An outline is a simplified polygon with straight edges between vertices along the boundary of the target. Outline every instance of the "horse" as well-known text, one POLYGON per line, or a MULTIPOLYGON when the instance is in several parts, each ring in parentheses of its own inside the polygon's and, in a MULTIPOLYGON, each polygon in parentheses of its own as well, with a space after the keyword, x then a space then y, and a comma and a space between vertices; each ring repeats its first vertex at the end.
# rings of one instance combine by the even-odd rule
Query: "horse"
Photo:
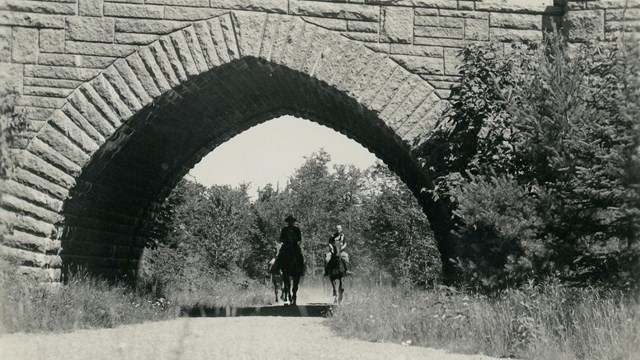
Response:
POLYGON ((334 248, 336 249, 333 252, 332 250, 330 258, 327 264, 327 272, 332 285, 333 291, 333 295, 334 303, 340 303, 342 300, 344 291, 342 278, 346 275, 346 268, 342 258, 341 248, 342 244, 340 241, 336 241, 334 248), (338 289, 336 289, 336 281, 340 282, 339 283, 338 289))
POLYGON ((280 299, 284 300, 284 295, 283 284, 282 273, 280 269, 274 264, 276 263, 275 258, 269 262, 268 267, 268 272, 270 276, 272 283, 274 287, 275 301, 277 304, 279 301, 278 291, 280 290, 281 296, 280 294, 280 299))
POLYGON ((304 259, 300 250, 300 249, 295 246, 284 246, 280 249, 279 262, 279 266, 282 272, 283 288, 284 297, 283 301, 288 302, 292 305, 295 305, 297 300, 297 292, 300 280, 304 272, 304 259))

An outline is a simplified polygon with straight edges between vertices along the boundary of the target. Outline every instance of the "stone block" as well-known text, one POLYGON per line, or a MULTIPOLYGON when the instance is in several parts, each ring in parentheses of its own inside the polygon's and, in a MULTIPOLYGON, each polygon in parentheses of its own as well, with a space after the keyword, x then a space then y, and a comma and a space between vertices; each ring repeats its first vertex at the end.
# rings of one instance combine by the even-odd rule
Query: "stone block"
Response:
POLYGON ((205 8, 184 7, 170 6, 166 6, 164 13, 164 19, 171 20, 191 21, 208 19, 229 12, 221 9, 205 8))
POLYGON ((19 27, 13 28, 12 45, 12 61, 19 63, 30 63, 32 64, 37 63, 38 53, 39 53, 38 46, 33 46, 39 44, 39 34, 38 29, 19 27))
POLYGON ((68 39, 78 41, 99 42, 112 43, 114 39, 115 27, 115 20, 111 18, 75 17, 69 17, 66 21, 66 34, 68 39))
POLYGON ((18 12, 50 14, 71 15, 76 15, 76 7, 75 3, 57 2, 34 1, 26 0, 5 0, 0 3, 0 10, 6 10, 18 12))
POLYGON ((78 15, 83 16, 88 16, 99 17, 103 16, 103 0, 78 0, 78 15))
POLYGON ((439 16, 450 17, 468 18, 475 19, 489 19, 489 14, 491 14, 487 12, 473 11, 449 10, 443 9, 439 9, 439 16))
POLYGON ((68 190, 47 180, 42 177, 31 172, 23 169, 17 169, 14 171, 13 178, 14 180, 19 183, 44 193, 52 196, 58 200, 65 200, 68 195, 68 190))
POLYGON ((604 10, 587 10, 583 11, 571 11, 566 14, 564 20, 564 30, 566 33, 569 41, 580 42, 596 39, 602 39, 604 36, 604 10))
POLYGON ((411 6, 428 8, 435 9, 452 9, 456 9, 458 1, 454 0, 366 0, 365 2, 369 4, 389 5, 404 6, 411 6))
POLYGON ((23 70, 25 65, 13 63, 4 63, 0 62, 0 89, 6 90, 10 89, 22 94, 23 88, 23 70))
POLYGON ((99 71, 94 69, 86 69, 70 67, 51 66, 35 65, 26 65, 24 71, 25 76, 30 77, 40 77, 56 79, 63 79, 72 80, 87 81, 98 75, 99 71))
POLYGON ((472 40, 485 41, 489 40, 489 19, 474 19, 470 18, 465 20, 465 24, 464 33, 465 40, 472 40))
POLYGON ((27 86, 57 87, 58 88, 74 89, 82 84, 82 81, 74 80, 53 79, 36 77, 24 77, 24 85, 27 86))
POLYGON ((134 52, 137 48, 137 46, 120 44, 105 44, 86 42, 70 41, 66 41, 65 48, 66 53, 84 55, 103 56, 124 57, 134 52))
POLYGON ((464 33, 464 28, 453 28, 431 27, 416 27, 414 31, 416 37, 440 38, 453 39, 463 39, 464 33))
POLYGON ((430 26, 435 27, 439 26, 440 21, 438 15, 433 15, 435 16, 416 16, 415 19, 415 26, 430 26))
POLYGON ((438 26, 445 28, 462 28, 464 23, 464 19, 459 17, 450 17, 440 16, 439 19, 439 24, 438 26))
POLYGON ((168 5, 177 6, 198 7, 209 7, 209 0, 146 0, 145 3, 152 5, 168 5))
POLYGON ((543 30, 543 19, 542 15, 528 14, 504 13, 496 12, 491 14, 490 26, 495 27, 515 29, 543 30))
POLYGON ((63 105, 65 100, 61 98, 57 98, 42 96, 36 96, 24 95, 18 100, 18 104, 21 106, 46 107, 44 108, 57 108, 63 105))
POLYGON ((413 18, 414 16, 412 8, 390 7, 382 7, 381 32, 380 37, 386 41, 400 43, 411 43, 413 38, 413 18))
POLYGON ((261 12, 287 14, 289 5, 287 0, 262 0, 258 1, 252 0, 212 0, 210 6, 213 8, 219 8, 237 10, 241 10, 261 12))
POLYGON ((289 13, 293 15, 312 16, 327 18, 335 18, 352 20, 379 21, 379 12, 378 7, 361 4, 345 3, 336 3, 314 2, 295 0, 290 0, 289 13))
POLYGON ((72 89, 68 89, 52 87, 41 87, 25 86, 23 92, 24 95, 42 96, 51 97, 59 97, 63 98, 69 95, 73 91, 72 89))
POLYGON ((54 112, 51 118, 51 124, 55 126, 61 134, 63 134, 70 139, 87 154, 90 154, 98 149, 98 145, 92 140, 92 138, 73 122, 69 118, 65 113, 60 110, 54 112))
POLYGON ((65 21, 64 20, 64 16, 54 15, 37 14, 13 12, 14 11, 0 11, 0 25, 6 25, 27 27, 46 28, 64 28, 65 21))
POLYGON ((125 33, 115 33, 115 43, 120 44, 141 45, 145 45, 149 44, 158 39, 158 36, 153 34, 147 34, 125 33))
POLYGON ((444 48, 444 74, 449 75, 459 75, 459 68, 461 64, 461 58, 459 55, 460 49, 455 48, 444 48))
MULTIPOLYGON (((80 167, 58 152, 58 150, 49 145, 40 138, 47 135, 40 133, 29 143, 28 148, 31 153, 50 164, 54 165, 57 168, 62 170, 67 174, 74 177, 79 175, 81 171, 80 167)), ((45 126, 43 130, 51 131, 51 129, 45 126)), ((60 134, 57 138, 53 138, 56 140, 60 140, 60 134)))
MULTIPOLYGON (((347 31, 349 26, 348 25, 349 20, 339 19, 327 19, 311 17, 303 17, 303 20, 309 23, 322 27, 326 29, 338 31, 347 31)), ((376 24, 377 27, 377 23, 376 24)))
MULTIPOLYGON (((26 200, 32 203, 55 212, 59 212, 62 208, 63 202, 35 189, 12 180, 7 180, 4 185, 5 194, 11 194, 26 200)), ((13 235, 18 235, 16 231, 13 235)))
POLYGON ((181 28, 188 26, 188 24, 176 21, 147 20, 139 19, 132 20, 130 19, 116 19, 115 28, 116 32, 131 33, 156 34, 167 34, 181 28))
MULTIPOLYGON (((415 12, 416 17, 421 16, 436 16, 436 17, 444 10, 435 8, 436 9, 430 8, 417 8, 416 7, 415 12)), ((458 11, 454 11, 452 12, 456 12, 458 11)))
POLYGON ((7 26, 0 26, 0 62, 11 62, 11 51, 12 31, 11 27, 7 26))
POLYGON ((162 19, 165 11, 163 6, 153 5, 123 4, 117 3, 104 3, 104 15, 107 16, 120 17, 162 19))
POLYGON ((20 167, 33 173, 57 185, 66 189, 71 189, 75 184, 75 178, 69 174, 45 161, 40 157, 28 151, 23 151, 18 160, 20 167))
POLYGON ((458 0, 458 9, 461 10, 474 10, 475 6, 475 0, 458 0))
POLYGON ((341 35, 350 40, 355 40, 360 42, 377 43, 379 39, 379 37, 377 33, 371 33, 351 32, 347 32, 349 33, 344 33, 341 35))
POLYGON ((443 74, 444 68, 443 57, 436 58, 419 56, 403 55, 391 55, 391 58, 399 64, 404 68, 409 71, 416 74, 443 74))
POLYGON ((543 36, 543 32, 539 30, 530 30, 512 29, 494 28, 490 28, 490 38, 492 41, 513 42, 517 42, 538 41, 542 40, 543 36))
POLYGON ((518 13, 561 14, 564 8, 560 7, 554 6, 554 0, 507 0, 509 1, 501 0, 485 0, 481 1, 476 1, 474 9, 484 11, 518 13))
POLYGON ((378 31, 378 23, 376 22, 372 22, 352 21, 347 21, 347 27, 349 31, 361 32, 370 33, 377 33, 378 31))
MULTIPOLYGON (((44 237, 35 236, 21 231, 16 230, 11 234, 6 234, 3 239, 3 243, 7 246, 17 249, 27 250, 32 251, 43 253, 48 252, 50 244, 50 240, 44 237)), ((35 190, 31 190, 32 193, 35 190)))
POLYGON ((64 53, 65 31, 62 29, 40 29, 40 52, 47 52, 64 53))
POLYGON ((390 54, 407 55, 420 56, 424 57, 439 58, 443 57, 443 47, 427 46, 422 46, 399 44, 390 44, 390 54))

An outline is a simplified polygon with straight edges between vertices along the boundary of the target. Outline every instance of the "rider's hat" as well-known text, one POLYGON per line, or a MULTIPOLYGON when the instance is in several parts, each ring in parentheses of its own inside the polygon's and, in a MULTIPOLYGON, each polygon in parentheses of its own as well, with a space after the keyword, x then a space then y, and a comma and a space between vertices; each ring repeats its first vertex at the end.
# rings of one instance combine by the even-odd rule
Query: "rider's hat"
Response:
POLYGON ((290 223, 295 222, 298 220, 296 219, 291 215, 290 215, 285 218, 285 222, 290 223))

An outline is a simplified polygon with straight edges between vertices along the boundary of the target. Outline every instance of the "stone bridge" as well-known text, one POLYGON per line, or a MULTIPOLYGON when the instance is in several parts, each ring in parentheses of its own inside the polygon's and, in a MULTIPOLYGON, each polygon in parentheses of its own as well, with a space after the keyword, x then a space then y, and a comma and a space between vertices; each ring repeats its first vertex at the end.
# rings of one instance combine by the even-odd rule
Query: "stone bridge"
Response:
MULTIPOLYGON (((288 114, 310 119, 349 136, 383 159, 415 193, 432 185, 411 154, 417 140, 427 140, 441 112, 447 108, 450 85, 457 83, 458 50, 467 43, 541 40, 544 31, 555 26, 562 27, 572 43, 594 39, 613 41, 639 25, 640 1, 606 0, 555 1, 551 0, 180 0, 1 0, 0 5, 0 57, 4 86, 14 87, 21 95, 19 104, 28 121, 28 129, 21 135, 14 151, 20 161, 12 179, 3 183, 0 216, 9 220, 12 230, 1 240, 0 253, 19 262, 21 271, 41 281, 59 281, 65 265, 82 265, 102 274, 135 277, 150 217, 180 178, 209 151, 242 131, 280 115, 288 114)), ((425 205, 432 224, 442 220, 435 206, 425 205)), ((436 233, 443 256, 447 256, 446 236, 436 233)))

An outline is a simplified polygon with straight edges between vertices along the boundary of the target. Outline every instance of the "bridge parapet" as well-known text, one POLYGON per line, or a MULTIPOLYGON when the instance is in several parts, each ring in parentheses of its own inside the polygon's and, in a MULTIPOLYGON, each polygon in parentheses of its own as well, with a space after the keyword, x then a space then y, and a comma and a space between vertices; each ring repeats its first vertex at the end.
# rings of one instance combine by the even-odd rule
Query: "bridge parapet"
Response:
POLYGON ((505 42, 539 40, 544 30, 564 22, 570 41, 583 41, 596 38, 614 42, 623 30, 630 31, 640 26, 640 0, 576 0, 572 1, 544 0, 367 0, 345 1, 272 0, 6 0, 0 6, 0 38, 4 49, 0 54, 0 63, 4 69, 3 82, 18 89, 23 95, 21 103, 27 110, 30 126, 22 141, 24 146, 42 126, 54 109, 61 107, 68 95, 82 83, 96 76, 116 59, 125 57, 159 37, 197 21, 214 17, 230 11, 287 14, 336 32, 350 39, 362 42, 376 51, 388 54, 400 65, 430 82, 440 97, 448 98, 450 86, 457 82, 458 49, 468 43, 495 41, 505 42))

